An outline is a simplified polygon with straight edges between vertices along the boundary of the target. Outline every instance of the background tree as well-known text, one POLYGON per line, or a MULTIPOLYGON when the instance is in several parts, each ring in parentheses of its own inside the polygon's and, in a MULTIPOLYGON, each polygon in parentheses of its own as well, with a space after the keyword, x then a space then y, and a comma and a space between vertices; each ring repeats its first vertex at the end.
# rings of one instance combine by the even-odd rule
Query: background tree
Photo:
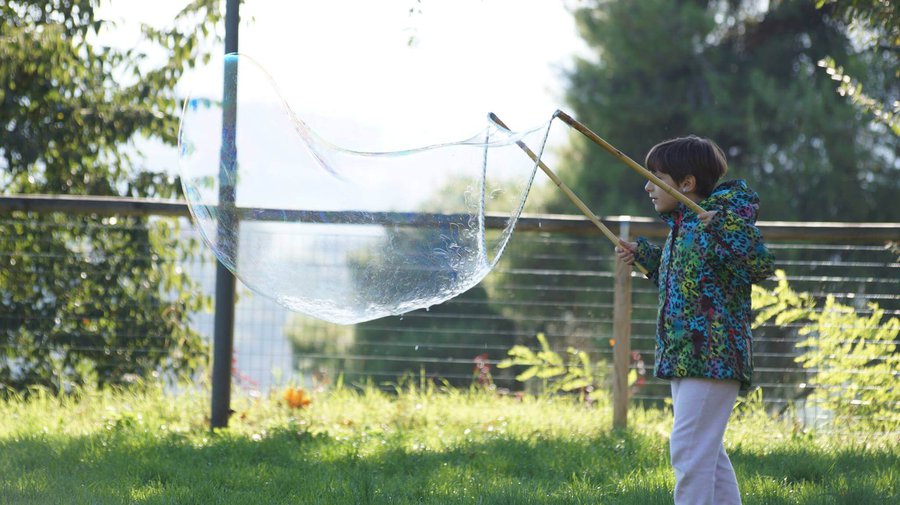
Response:
POLYGON ((873 116, 875 120, 888 126, 896 136, 900 137, 900 83, 896 77, 900 77, 900 8, 897 3, 877 0, 816 0, 817 7, 830 9, 834 16, 847 24, 848 28, 856 34, 863 49, 862 53, 872 59, 873 64, 894 68, 893 77, 887 72, 887 79, 880 82, 866 81, 865 91, 862 83, 853 75, 846 73, 842 63, 829 56, 820 60, 819 64, 833 80, 837 81, 837 92, 842 96, 848 97, 851 102, 873 116))
MULTIPOLYGON (((643 2, 590 2, 575 11, 576 21, 588 45, 595 50, 595 58, 579 58, 569 76, 567 99, 576 116, 633 158, 641 160, 651 145, 666 138, 694 133, 715 139, 728 154, 733 177, 747 178, 763 199, 763 219, 830 220, 898 220, 900 209, 888 204, 898 188, 898 139, 871 124, 869 119, 833 93, 833 81, 816 69, 816 63, 827 54, 838 57, 857 73, 876 78, 894 70, 876 66, 856 53, 843 25, 834 19, 827 8, 817 9, 809 0, 772 1, 766 11, 755 11, 756 2, 654 1, 643 2)), ((652 215, 639 179, 601 150, 576 137, 562 169, 599 213, 652 215)))
MULTIPOLYGON (((515 341, 514 324, 490 305, 484 286, 477 285, 456 298, 425 310, 417 310, 400 317, 389 317, 357 324, 351 354, 371 357, 351 367, 362 374, 373 377, 377 380, 394 382, 405 374, 418 374, 421 370, 428 375, 444 379, 454 386, 467 386, 473 383, 476 358, 481 355, 486 359, 496 360, 505 356, 507 350, 515 341)), ((499 371, 505 380, 511 377, 510 371, 499 371)))
MULTIPOLYGON (((97 15, 99 0, 12 1, 0 3, 0 186, 5 194, 38 193, 170 198, 177 195, 176 183, 158 167, 147 167, 135 145, 135 139, 146 136, 174 146, 178 127, 176 83, 186 69, 207 57, 204 42, 221 16, 218 1, 195 0, 181 11, 167 30, 142 26, 145 49, 108 47, 97 43, 98 35, 115 26, 97 15)), ((190 255, 191 247, 180 241, 170 224, 139 217, 106 218, 56 214, 49 216, 20 213, 0 221, 0 264, 0 389, 43 385, 59 391, 69 382, 115 383, 132 374, 142 375, 159 370, 190 371, 200 364, 204 355, 200 337, 188 327, 189 316, 205 302, 191 292, 192 283, 173 261, 190 255)))
POLYGON ((355 361, 346 359, 352 350, 355 342, 355 326, 333 324, 299 313, 292 313, 285 322, 283 331, 291 346, 291 354, 294 367, 303 376, 325 381, 338 377, 341 372, 354 372, 355 361))

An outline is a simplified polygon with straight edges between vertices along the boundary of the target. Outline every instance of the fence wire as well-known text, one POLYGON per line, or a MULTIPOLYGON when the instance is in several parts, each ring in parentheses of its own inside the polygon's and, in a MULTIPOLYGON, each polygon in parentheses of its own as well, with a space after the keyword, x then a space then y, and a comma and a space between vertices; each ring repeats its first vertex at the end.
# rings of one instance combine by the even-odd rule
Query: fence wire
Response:
MULTIPOLYGON (((437 307, 351 326, 334 325, 295 314, 239 284, 234 335, 233 380, 237 387, 264 391, 290 384, 312 387, 333 383, 340 376, 345 383, 395 384, 405 377, 429 378, 462 387, 490 381, 499 390, 513 392, 536 387, 514 378, 521 369, 496 367, 514 345, 538 349, 537 334, 543 334, 554 351, 565 357, 569 347, 587 352, 598 368, 599 387, 610 387, 613 342, 614 256, 612 247, 602 235, 545 231, 539 227, 515 232, 500 262, 482 283, 466 293, 437 307)), ((160 226, 177 234, 175 240, 197 243, 201 240, 185 218, 169 217, 129 220, 87 215, 74 230, 72 221, 62 222, 46 214, 19 212, 0 216, 0 264, 6 273, 0 276, 0 325, 5 335, 0 338, 0 366, 14 369, 25 365, 18 353, 24 337, 33 346, 65 344, 65 349, 101 354, 126 367, 142 354, 164 359, 172 344, 170 337, 143 333, 147 308, 178 310, 189 299, 210 298, 214 292, 214 260, 206 248, 197 247, 196 254, 173 257, 158 250, 152 229, 160 226), (157 284, 145 286, 160 295, 139 300, 109 300, 101 286, 87 304, 67 306, 65 289, 78 289, 78 279, 105 279, 107 283, 140 282, 125 275, 136 266, 184 273, 197 283, 187 293, 157 284), (41 237, 57 232, 76 242, 81 237, 101 237, 112 230, 134 240, 129 257, 108 257, 94 246, 60 247, 58 241, 41 243, 41 237), (11 292, 26 293, 31 289, 33 307, 53 306, 53 310, 25 310, 11 302, 11 292), (34 286, 10 286, 13 279, 34 278, 34 286), (110 314, 117 318, 113 335, 105 334, 110 314), (27 237, 32 245, 27 251, 18 246, 27 237)), ((872 314, 868 303, 878 303, 888 317, 900 317, 900 265, 896 244, 809 243, 801 238, 768 242, 792 289, 808 293, 820 303, 829 295, 863 315, 872 314)), ((798 362, 801 323, 775 325, 771 320, 754 331, 755 378, 772 410, 789 411, 811 425, 828 414, 806 401, 814 386, 816 369, 804 369, 798 362)), ((660 403, 668 396, 668 383, 652 378, 657 289, 637 274, 632 282, 632 367, 638 375, 632 391, 634 402, 660 403)), ((205 310, 193 310, 186 318, 191 330, 211 342, 213 320, 208 303, 205 310)), ((328 240, 318 236, 321 248, 311 261, 333 262, 328 240)), ((776 281, 767 279, 762 285, 773 289, 776 281)), ((871 372, 861 369, 847 371, 862 375, 871 372)))

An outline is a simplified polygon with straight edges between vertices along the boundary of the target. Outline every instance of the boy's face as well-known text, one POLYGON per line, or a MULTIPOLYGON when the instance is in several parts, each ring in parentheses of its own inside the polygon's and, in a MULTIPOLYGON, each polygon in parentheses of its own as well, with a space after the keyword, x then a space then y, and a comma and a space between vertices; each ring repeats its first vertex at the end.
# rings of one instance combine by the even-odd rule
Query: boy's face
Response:
MULTIPOLYGON (((678 200, 650 181, 648 181, 644 188, 650 198, 655 210, 660 213, 664 213, 672 211, 677 207, 678 200)), ((677 189, 679 187, 670 175, 662 172, 653 172, 657 177, 667 184, 677 189)))

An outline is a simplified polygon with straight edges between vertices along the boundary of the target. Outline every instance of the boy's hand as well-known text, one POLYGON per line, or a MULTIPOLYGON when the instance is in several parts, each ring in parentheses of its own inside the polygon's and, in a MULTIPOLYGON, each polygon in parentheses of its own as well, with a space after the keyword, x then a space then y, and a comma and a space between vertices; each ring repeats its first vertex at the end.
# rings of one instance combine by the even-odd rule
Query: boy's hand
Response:
POLYGON ((698 214, 698 217, 703 224, 706 225, 712 220, 717 213, 719 211, 708 211, 698 214))
POLYGON ((634 256, 637 249, 637 242, 629 242, 619 239, 618 244, 615 249, 618 258, 628 265, 633 265, 635 261, 635 257, 634 256))

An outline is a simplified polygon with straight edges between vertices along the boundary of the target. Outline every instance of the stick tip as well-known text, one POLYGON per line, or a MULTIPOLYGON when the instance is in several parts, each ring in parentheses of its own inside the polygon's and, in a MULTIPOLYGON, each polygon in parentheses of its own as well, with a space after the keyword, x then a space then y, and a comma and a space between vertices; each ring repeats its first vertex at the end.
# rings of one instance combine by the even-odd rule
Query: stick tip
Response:
POLYGON ((494 113, 489 111, 488 116, 489 120, 504 129, 509 130, 509 129, 505 123, 494 113))

